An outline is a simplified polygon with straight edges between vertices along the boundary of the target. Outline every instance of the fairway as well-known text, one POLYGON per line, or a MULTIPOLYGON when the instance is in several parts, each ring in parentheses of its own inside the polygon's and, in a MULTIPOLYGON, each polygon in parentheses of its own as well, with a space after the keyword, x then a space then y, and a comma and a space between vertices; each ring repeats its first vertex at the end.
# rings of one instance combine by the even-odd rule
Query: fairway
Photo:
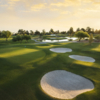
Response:
POLYGON ((94 89, 92 90, 81 94, 70 100, 100 100, 100 53, 100 44, 98 43, 93 43, 91 46, 85 43, 64 43, 44 44, 37 44, 30 42, 32 43, 21 43, 23 44, 17 43, 7 43, 9 44, 4 43, 3 46, 1 43, 0 46, 0 100, 61 100, 63 99, 58 99, 51 97, 45 93, 44 92, 41 87, 40 85, 40 81, 43 76, 44 75, 49 72, 51 71, 58 70, 63 70, 68 71, 86 78, 92 81, 94 85, 94 89), (95 59, 95 62, 86 62, 73 59, 69 58, 69 55, 78 55, 91 57, 95 59), (72 52, 58 53, 50 51, 51 48, 68 48, 72 49, 72 52))

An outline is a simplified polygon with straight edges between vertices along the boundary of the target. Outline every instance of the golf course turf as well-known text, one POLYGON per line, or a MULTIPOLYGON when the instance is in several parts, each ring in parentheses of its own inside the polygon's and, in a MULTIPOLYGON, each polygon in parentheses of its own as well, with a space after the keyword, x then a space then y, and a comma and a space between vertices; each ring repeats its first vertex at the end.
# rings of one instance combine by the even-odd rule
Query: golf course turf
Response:
POLYGON ((42 76, 51 71, 56 70, 65 70, 84 77, 90 80, 94 83, 94 89, 91 91, 83 93, 72 99, 70 100, 100 100, 100 53, 100 44, 98 43, 92 43, 92 45, 91 46, 85 43, 64 43, 44 44, 35 44, 35 43, 31 41, 28 43, 22 42, 24 43, 14 43, 9 40, 8 43, 4 42, 5 43, 1 42, 0 45, 0 100, 58 100, 60 99, 53 98, 44 93, 40 85, 40 81, 42 77, 42 76), (87 56, 91 57, 95 59, 95 62, 88 62, 80 61, 69 58, 69 55, 76 55, 87 56), (70 48, 74 51, 71 52, 61 53, 56 53, 49 50, 51 48, 60 48, 70 48))

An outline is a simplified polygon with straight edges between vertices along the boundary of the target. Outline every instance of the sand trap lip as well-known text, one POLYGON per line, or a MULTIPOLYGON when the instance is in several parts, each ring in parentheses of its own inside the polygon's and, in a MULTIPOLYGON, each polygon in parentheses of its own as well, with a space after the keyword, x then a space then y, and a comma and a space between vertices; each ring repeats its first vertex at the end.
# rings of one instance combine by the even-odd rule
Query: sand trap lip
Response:
POLYGON ((51 96, 52 97, 62 99, 71 99, 82 93, 87 92, 85 91, 90 91, 94 89, 94 87, 93 83, 89 80, 83 77, 72 73, 64 70, 57 70, 49 72, 43 76, 40 82, 41 87, 45 93, 51 96))
POLYGON ((96 60, 91 57, 84 56, 76 55, 69 55, 70 58, 77 60, 88 62, 96 62, 94 61, 96 60))
POLYGON ((71 52, 73 50, 69 48, 52 48, 49 50, 57 53, 62 53, 71 52))

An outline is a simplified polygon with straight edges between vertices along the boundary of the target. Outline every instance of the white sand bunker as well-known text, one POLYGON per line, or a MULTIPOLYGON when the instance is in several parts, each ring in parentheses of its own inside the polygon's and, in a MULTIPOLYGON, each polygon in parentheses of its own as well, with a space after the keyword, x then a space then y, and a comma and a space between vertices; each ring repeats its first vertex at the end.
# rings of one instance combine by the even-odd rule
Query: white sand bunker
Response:
POLYGON ((94 89, 94 87, 93 83, 89 80, 81 76, 74 74, 70 72, 68 72, 64 70, 54 70, 56 71, 52 71, 48 73, 43 76, 40 83, 42 88, 44 91, 46 93, 51 96, 55 98, 64 99, 71 99, 82 93, 87 92, 85 91, 89 91, 93 89, 94 89))
POLYGON ((62 53, 71 52, 73 50, 69 48, 52 48, 49 50, 57 53, 62 53))
POLYGON ((96 62, 94 61, 96 60, 91 57, 84 56, 76 55, 70 55, 69 57, 73 59, 79 60, 81 61, 92 62, 96 62))

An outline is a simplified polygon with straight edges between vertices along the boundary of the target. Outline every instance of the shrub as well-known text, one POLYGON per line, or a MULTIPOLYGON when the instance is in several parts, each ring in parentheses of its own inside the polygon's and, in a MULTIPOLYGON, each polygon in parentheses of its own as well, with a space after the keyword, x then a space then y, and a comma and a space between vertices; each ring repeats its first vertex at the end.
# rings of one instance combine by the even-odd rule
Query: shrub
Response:
POLYGON ((23 42, 21 41, 23 40, 27 40, 25 41, 29 42, 27 41, 31 39, 31 36, 27 35, 18 35, 15 37, 13 37, 12 41, 16 42, 17 41, 23 42))
POLYGON ((19 35, 16 36, 17 41, 21 41, 21 36, 19 35))
POLYGON ((13 37, 12 41, 16 42, 17 41, 23 42, 21 41, 24 39, 23 36, 19 35, 15 36, 17 37, 13 37))
POLYGON ((17 41, 17 38, 15 37, 13 37, 12 41, 15 42, 17 41))
POLYGON ((32 37, 28 35, 24 35, 23 38, 24 39, 28 42, 28 40, 32 39, 30 38, 32 37))
POLYGON ((96 39, 100 41, 100 35, 96 35, 95 38, 96 39))
POLYGON ((69 41, 73 41, 73 39, 68 39, 69 41))
POLYGON ((90 39, 85 39, 87 41, 90 39))

